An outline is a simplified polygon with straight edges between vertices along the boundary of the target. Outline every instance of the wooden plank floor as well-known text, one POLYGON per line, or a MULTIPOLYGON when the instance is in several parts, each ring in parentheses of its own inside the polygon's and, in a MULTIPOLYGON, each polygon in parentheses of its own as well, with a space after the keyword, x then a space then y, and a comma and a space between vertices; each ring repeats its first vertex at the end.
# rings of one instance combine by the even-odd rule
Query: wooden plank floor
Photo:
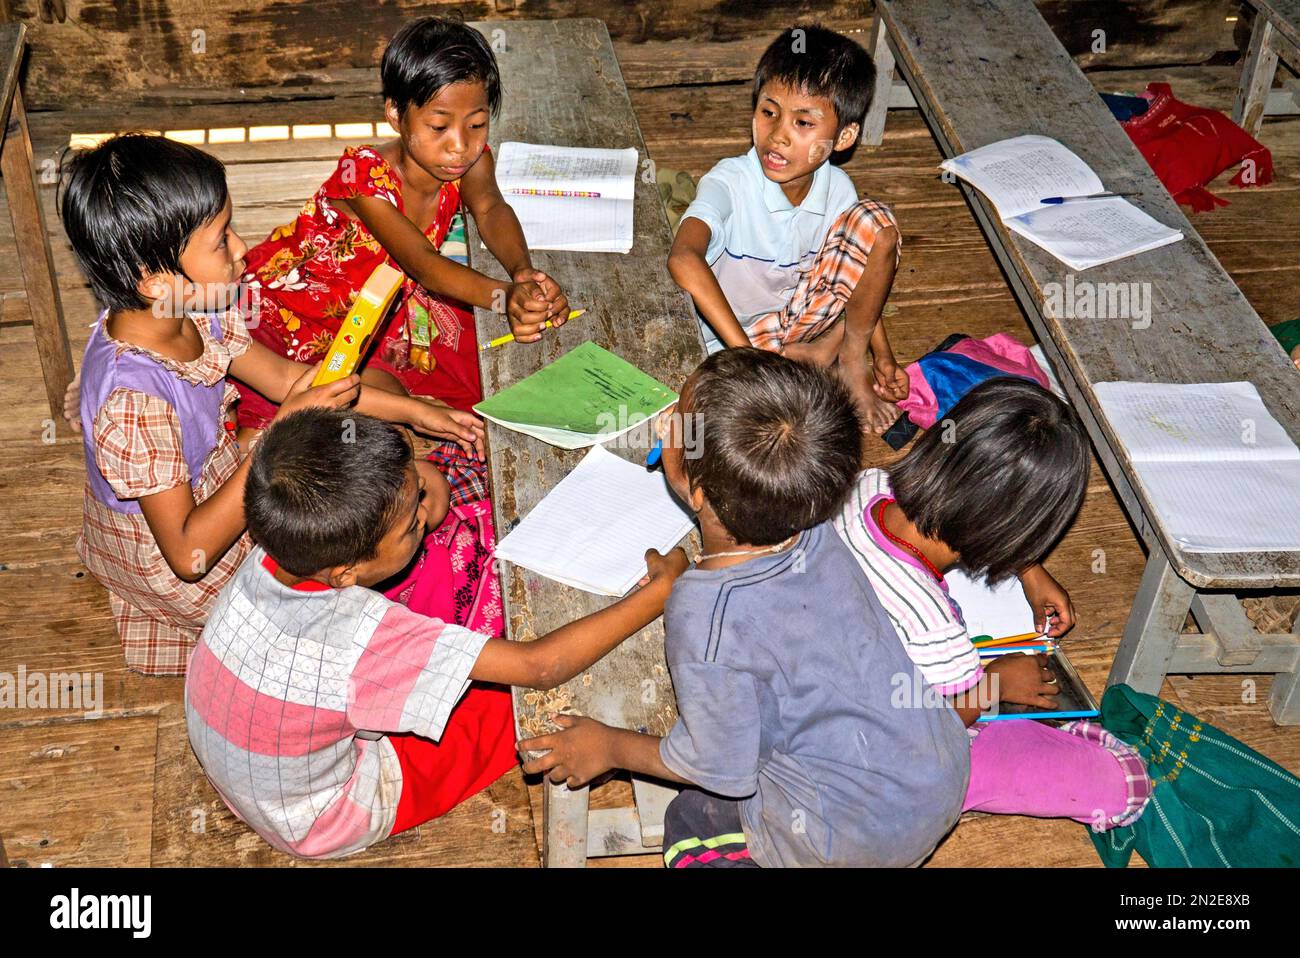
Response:
MULTIPOLYGON (((280 866, 296 863, 269 848, 229 814, 203 778, 185 739, 181 680, 149 680, 124 671, 104 591, 81 567, 72 548, 79 525, 84 466, 79 438, 49 422, 7 214, 0 216, 0 447, 0 487, 7 523, 0 545, 0 672, 82 672, 102 679, 102 717, 86 721, 82 708, 0 711, 0 831, 10 863, 280 866)), ((1033 338, 958 189, 936 176, 939 152, 916 111, 892 112, 882 148, 858 150, 846 166, 860 191, 892 205, 904 234, 903 258, 887 322, 899 358, 909 362, 955 330, 982 337, 1002 330, 1028 343, 1033 338)), ((1277 182, 1249 192, 1213 184, 1232 205, 1192 220, 1267 323, 1300 316, 1300 270, 1293 225, 1300 214, 1300 119, 1266 121, 1261 138, 1274 152, 1277 182)), ((1047 565, 1072 593, 1081 621, 1069 640, 1071 656, 1094 691, 1100 694, 1141 573, 1144 555, 1104 476, 1094 467, 1083 512, 1047 565)), ((347 864, 536 865, 540 789, 516 771, 445 818, 348 860, 347 864)), ((743 152, 749 145, 749 91, 743 84, 633 88, 632 99, 651 157, 661 166, 701 174, 720 158, 743 152)), ((213 147, 227 162, 237 230, 252 243, 292 216, 325 177, 347 141, 332 139, 213 147)), ((359 95, 309 103, 187 108, 152 124, 146 115, 80 113, 31 117, 36 157, 51 157, 70 132, 94 133, 142 125, 189 128, 246 122, 291 123, 373 120, 378 114, 373 96, 359 95)), ((960 824, 933 856, 932 865, 1094 865, 1098 862, 1081 825, 1016 817, 972 816, 960 824)), ((1218 725, 1293 771, 1300 772, 1300 730, 1274 728, 1266 711, 1268 677, 1172 677, 1164 697, 1218 725)), ((1234 68, 1178 68, 1092 75, 1100 90, 1141 90, 1149 80, 1168 79, 1188 101, 1229 110, 1236 79, 1234 68)), ((78 362, 95 309, 54 214, 54 188, 42 189, 74 354, 78 362)), ((640 63, 635 45, 619 45, 626 75, 663 77, 663 64, 640 63)), ((629 787, 617 781, 595 790, 593 806, 628 803, 629 787)), ((593 861, 601 866, 655 866, 655 855, 593 861)), ((888 462, 888 447, 869 439, 863 453, 872 464, 888 462)))

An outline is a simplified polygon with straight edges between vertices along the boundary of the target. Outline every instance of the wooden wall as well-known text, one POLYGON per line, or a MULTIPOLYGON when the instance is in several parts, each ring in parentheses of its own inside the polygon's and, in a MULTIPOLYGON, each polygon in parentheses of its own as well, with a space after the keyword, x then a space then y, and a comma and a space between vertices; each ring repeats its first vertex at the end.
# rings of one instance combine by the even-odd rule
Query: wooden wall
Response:
MULTIPOLYGON (((771 34, 799 18, 813 18, 838 28, 865 27, 870 20, 871 0, 626 0, 480 0, 473 2, 394 0, 53 0, 0 0, 0 11, 30 26, 25 92, 29 109, 83 108, 118 103, 233 101, 274 98, 278 89, 316 87, 324 94, 335 81, 356 82, 358 71, 374 71, 387 39, 408 19, 432 12, 460 11, 467 19, 500 19, 508 43, 510 18, 593 17, 603 19, 621 50, 635 44, 640 62, 686 61, 703 65, 705 83, 713 79, 706 68, 714 45, 771 34)), ((1236 49, 1230 17, 1238 14, 1236 0, 1036 0, 1039 7, 1065 45, 1085 67, 1106 69, 1148 64, 1203 63, 1223 51, 1236 49), (1094 52, 1095 30, 1105 31, 1105 51, 1094 52)))

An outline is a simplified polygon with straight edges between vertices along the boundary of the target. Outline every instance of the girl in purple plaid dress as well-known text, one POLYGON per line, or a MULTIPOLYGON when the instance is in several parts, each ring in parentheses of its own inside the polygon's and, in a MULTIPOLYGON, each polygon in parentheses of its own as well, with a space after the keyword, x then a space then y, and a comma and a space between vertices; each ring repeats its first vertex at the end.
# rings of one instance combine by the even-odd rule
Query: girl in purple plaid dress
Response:
POLYGON ((147 674, 181 674, 215 597, 245 557, 251 544, 244 534, 243 489, 248 467, 227 425, 235 391, 225 378, 231 372, 280 402, 279 416, 310 406, 347 406, 461 443, 467 452, 481 454, 482 423, 470 414, 362 387, 356 376, 312 389, 315 369, 292 362, 251 341, 235 303, 246 247, 230 227, 231 206, 221 162, 204 152, 161 137, 135 134, 118 137, 74 158, 61 204, 62 219, 76 256, 98 300, 107 306, 90 338, 81 369, 80 405, 87 467, 85 519, 77 550, 83 561, 107 589, 129 668, 147 674))

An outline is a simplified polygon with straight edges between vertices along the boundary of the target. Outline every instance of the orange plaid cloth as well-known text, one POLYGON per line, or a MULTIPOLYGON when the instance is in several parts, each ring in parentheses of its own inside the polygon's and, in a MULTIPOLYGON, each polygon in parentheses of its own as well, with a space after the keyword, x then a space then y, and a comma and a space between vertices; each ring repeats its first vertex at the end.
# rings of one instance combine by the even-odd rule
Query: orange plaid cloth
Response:
MULTIPOLYGON (((215 597, 248 553, 252 545, 246 533, 196 582, 186 582, 174 576, 142 514, 117 512, 99 501, 87 485, 84 501, 84 519, 76 550, 85 565, 108 590, 111 609, 122 641, 127 668, 149 675, 182 675, 215 597)), ((156 396, 122 387, 111 392, 91 424, 95 464, 120 499, 137 499, 192 481, 181 448, 181 424, 172 406, 156 396)), ((124 343, 116 344, 118 351, 133 350, 147 355, 184 381, 208 386, 223 378, 230 362, 249 347, 249 338, 241 320, 233 316, 222 321, 222 341, 214 340, 203 321, 196 322, 204 340, 204 353, 188 364, 124 343)), ((220 421, 212 425, 217 439, 192 490, 197 504, 207 499, 236 471, 240 463, 239 447, 220 421)), ((223 420, 239 393, 227 382, 222 401, 223 420)), ((102 322, 91 335, 108 335, 102 322)), ((207 564, 204 557, 195 556, 196 563, 207 564)))
MULTIPOLYGON (((789 301, 781 310, 760 317, 746 330, 754 347, 781 352, 787 343, 810 341, 818 337, 840 318, 865 269, 868 256, 880 231, 898 226, 892 213, 885 205, 864 198, 837 216, 812 266, 802 274, 789 301)), ((901 254, 901 241, 896 247, 895 266, 901 254)))

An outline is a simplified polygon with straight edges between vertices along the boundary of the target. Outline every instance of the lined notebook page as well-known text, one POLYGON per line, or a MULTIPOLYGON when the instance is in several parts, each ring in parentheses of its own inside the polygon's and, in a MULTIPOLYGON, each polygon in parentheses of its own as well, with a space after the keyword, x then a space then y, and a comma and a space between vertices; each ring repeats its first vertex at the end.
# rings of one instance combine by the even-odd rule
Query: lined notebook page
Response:
POLYGON ((986 195, 1004 219, 1042 208, 1041 199, 1053 196, 1079 196, 1102 192, 1105 187, 1092 169, 1063 144, 1049 137, 1030 134, 996 142, 943 161, 939 166, 965 180, 986 195))
POLYGON ((663 553, 677 544, 692 528, 693 519, 671 494, 661 469, 652 471, 618 457, 601 446, 594 446, 573 471, 558 483, 516 527, 497 544, 496 556, 572 587, 599 594, 623 596, 647 573, 644 552, 651 547, 663 553))
POLYGON ((1188 552, 1300 551, 1300 451, 1267 409, 1250 382, 1187 384, 1107 382, 1094 387, 1103 410, 1133 460, 1136 473, 1170 537, 1188 552))
POLYGON ((1276 460, 1265 462, 1230 461, 1220 462, 1151 462, 1136 464, 1137 476, 1151 498, 1172 538, 1188 552, 1300 551, 1300 460, 1276 460))
POLYGON ((627 253, 633 244, 633 219, 634 205, 632 199, 619 199, 507 195, 505 199, 515 212, 531 249, 627 253))
POLYGON ((1045 249, 1074 269, 1083 270, 1177 242, 1183 238, 1181 233, 1162 224, 1123 198, 1107 198, 1083 202, 1042 207, 1030 213, 1003 219, 1008 228, 1045 249))
POLYGON ((1134 462, 1175 461, 1214 462, 1228 460, 1300 460, 1300 451, 1266 408, 1252 382, 1177 384, 1126 382, 1102 382, 1095 386, 1096 397, 1134 462))

